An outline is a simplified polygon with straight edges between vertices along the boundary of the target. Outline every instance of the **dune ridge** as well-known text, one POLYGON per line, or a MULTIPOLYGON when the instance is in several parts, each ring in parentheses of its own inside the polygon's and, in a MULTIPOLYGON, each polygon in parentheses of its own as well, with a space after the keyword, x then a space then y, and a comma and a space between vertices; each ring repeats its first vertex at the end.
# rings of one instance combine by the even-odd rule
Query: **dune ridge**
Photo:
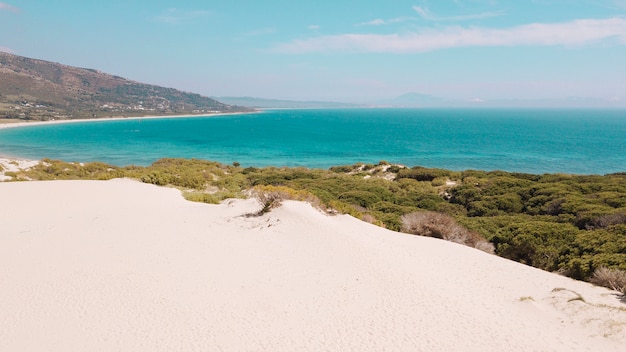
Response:
POLYGON ((106 181, 64 181, 0 183, 0 194, 3 200, 0 217, 0 350, 107 351, 240 351, 244 350, 309 351, 621 351, 626 341, 626 305, 616 292, 546 272, 450 242, 392 232, 344 215, 327 216, 305 203, 290 201, 262 217, 244 217, 260 207, 254 200, 231 200, 219 205, 186 202, 177 190, 153 186, 125 179, 106 181))

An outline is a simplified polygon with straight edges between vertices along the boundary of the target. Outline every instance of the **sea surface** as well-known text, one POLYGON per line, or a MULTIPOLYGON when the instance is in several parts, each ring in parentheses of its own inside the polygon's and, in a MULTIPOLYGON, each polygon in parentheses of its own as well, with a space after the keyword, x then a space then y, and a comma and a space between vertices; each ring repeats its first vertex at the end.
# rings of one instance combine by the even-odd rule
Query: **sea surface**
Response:
POLYGON ((500 170, 533 173, 603 174, 626 171, 626 110, 487 109, 320 109, 316 110, 270 110, 252 114, 154 119, 130 119, 30 126, 0 130, 0 155, 34 159, 48 158, 80 162, 101 161, 115 165, 147 165, 162 157, 197 158, 229 163, 237 162, 244 166, 301 166, 319 168, 358 163, 377 163, 382 160, 412 166, 436 167, 454 170, 500 170))

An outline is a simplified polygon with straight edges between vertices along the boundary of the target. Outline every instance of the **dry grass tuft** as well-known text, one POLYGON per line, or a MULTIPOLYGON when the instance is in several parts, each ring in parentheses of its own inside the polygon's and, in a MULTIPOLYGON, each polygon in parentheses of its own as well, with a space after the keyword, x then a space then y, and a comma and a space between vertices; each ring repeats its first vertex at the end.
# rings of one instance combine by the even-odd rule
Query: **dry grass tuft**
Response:
POLYGON ((568 289, 559 287, 553 289, 552 292, 557 292, 566 291, 571 293, 575 295, 575 297, 568 299, 567 302, 578 301, 582 301, 583 303, 587 303, 583 296, 582 295, 575 291, 568 289))
POLYGON ((294 200, 307 202, 319 209, 322 203, 316 196, 306 191, 295 190, 291 188, 282 186, 257 186, 252 191, 255 198, 261 205, 261 210, 249 215, 254 216, 261 216, 280 206, 283 200, 294 200))
POLYGON ((271 209, 279 207, 284 199, 287 199, 284 193, 275 191, 256 191, 255 189, 254 196, 261 205, 261 209, 251 215, 256 216, 261 216, 271 211, 271 209))
POLYGON ((424 236, 438 238, 468 246, 493 254, 495 250, 494 246, 479 234, 471 231, 458 224, 454 218, 448 215, 441 213, 429 211, 420 211, 406 214, 401 217, 402 227, 403 232, 424 236))
POLYGON ((626 295, 626 271, 604 267, 598 267, 594 272, 591 282, 597 285, 601 286, 606 287, 619 292, 623 295, 626 295))

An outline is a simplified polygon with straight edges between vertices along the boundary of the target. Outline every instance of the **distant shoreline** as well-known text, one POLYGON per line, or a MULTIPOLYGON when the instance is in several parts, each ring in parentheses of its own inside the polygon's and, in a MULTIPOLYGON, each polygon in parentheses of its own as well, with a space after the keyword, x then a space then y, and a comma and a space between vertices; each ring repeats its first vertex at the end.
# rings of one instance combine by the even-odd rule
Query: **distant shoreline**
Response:
POLYGON ((80 119, 58 120, 39 121, 21 122, 12 122, 0 121, 0 129, 47 125, 87 122, 109 121, 132 120, 154 119, 175 118, 202 117, 207 117, 231 115, 242 115, 259 113, 263 110, 257 110, 250 112, 242 112, 202 114, 174 115, 164 115, 154 116, 154 115, 130 117, 110 117, 96 118, 80 119))
MULTIPOLYGON (((191 115, 169 115, 155 116, 151 115, 147 116, 127 117, 111 117, 95 118, 81 119, 59 120, 40 121, 20 122, 8 122, 5 120, 0 120, 0 130, 13 128, 52 125, 72 123, 110 121, 133 120, 141 120, 145 119, 150 120, 155 119, 176 118, 199 117, 207 117, 231 115, 241 115, 258 113, 263 112, 260 110, 250 112, 244 112, 222 113, 207 114, 199 115, 195 114, 191 115)), ((0 150, 0 158, 7 162, 12 161, 37 161, 37 159, 31 159, 7 154, 0 150)))

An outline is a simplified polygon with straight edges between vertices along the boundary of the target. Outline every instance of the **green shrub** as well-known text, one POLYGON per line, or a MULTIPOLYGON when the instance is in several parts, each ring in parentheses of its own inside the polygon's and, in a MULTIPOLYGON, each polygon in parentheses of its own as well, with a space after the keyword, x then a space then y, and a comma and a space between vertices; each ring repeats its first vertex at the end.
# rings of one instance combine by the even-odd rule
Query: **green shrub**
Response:
POLYGON ((362 207, 367 208, 373 204, 381 201, 381 198, 372 192, 359 190, 355 190, 351 191, 348 191, 340 194, 338 198, 343 201, 352 204, 358 205, 362 207))
POLYGON ((450 177, 451 172, 447 170, 437 169, 429 169, 417 166, 410 169, 405 169, 399 170, 397 174, 397 178, 407 178, 414 179, 418 181, 426 181, 430 182, 437 178, 446 177, 450 177))
POLYGON ((215 194, 211 194, 203 192, 184 192, 183 194, 184 198, 190 201, 197 202, 212 204, 219 204, 223 199, 215 194))
POLYGON ((353 171, 355 169, 351 166, 346 165, 344 166, 334 166, 330 168, 331 171, 337 173, 348 173, 353 171))
POLYGON ((556 271, 560 269, 567 257, 570 245, 575 239, 580 230, 570 224, 562 224, 554 222, 538 221, 532 220, 520 223, 511 223, 502 228, 498 229, 497 233, 491 240, 494 244, 496 249, 496 253, 504 257, 549 271, 556 271))
POLYGON ((401 166, 397 165, 391 165, 387 170, 387 172, 394 173, 399 173, 403 168, 401 166))

